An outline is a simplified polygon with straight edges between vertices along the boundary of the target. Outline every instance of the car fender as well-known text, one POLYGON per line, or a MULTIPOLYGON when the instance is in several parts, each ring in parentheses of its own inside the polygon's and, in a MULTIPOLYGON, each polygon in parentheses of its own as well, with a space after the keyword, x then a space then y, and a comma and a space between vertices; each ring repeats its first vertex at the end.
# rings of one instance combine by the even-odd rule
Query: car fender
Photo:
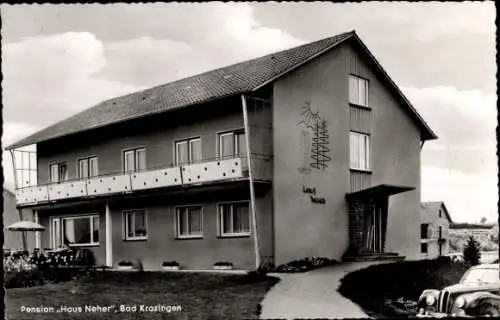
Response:
POLYGON ((461 295, 461 297, 465 298, 466 302, 467 309, 471 308, 475 308, 484 303, 492 303, 492 304, 500 307, 500 296, 491 293, 486 291, 479 291, 481 292, 477 292, 465 294, 461 295))

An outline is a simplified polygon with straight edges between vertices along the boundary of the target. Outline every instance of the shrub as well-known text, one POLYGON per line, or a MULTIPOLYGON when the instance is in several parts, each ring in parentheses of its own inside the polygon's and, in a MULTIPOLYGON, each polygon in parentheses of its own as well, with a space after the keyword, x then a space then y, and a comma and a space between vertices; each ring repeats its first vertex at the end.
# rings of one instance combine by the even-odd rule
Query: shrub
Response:
POLYGON ((475 239, 473 236, 470 236, 466 245, 463 252, 464 260, 470 265, 478 265, 481 257, 480 249, 480 245, 475 239))
POLYGON ((120 261, 118 264, 118 266, 133 266, 133 263, 130 261, 120 261))
POLYGON ((164 261, 162 264, 163 267, 178 267, 181 265, 176 261, 164 261))
POLYGON ((323 257, 308 257, 306 258, 292 261, 288 263, 280 265, 274 270, 277 272, 291 273, 300 272, 304 272, 316 269, 322 267, 334 264, 338 262, 335 260, 323 257))
POLYGON ((234 265, 230 262, 224 261, 220 261, 215 263, 214 262, 214 266, 231 266, 234 265))

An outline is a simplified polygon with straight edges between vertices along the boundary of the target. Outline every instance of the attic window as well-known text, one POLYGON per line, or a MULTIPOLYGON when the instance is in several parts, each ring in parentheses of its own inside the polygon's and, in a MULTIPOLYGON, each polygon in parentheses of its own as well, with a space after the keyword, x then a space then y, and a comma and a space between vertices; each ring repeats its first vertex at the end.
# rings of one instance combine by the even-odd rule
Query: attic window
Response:
POLYGON ((442 216, 442 210, 439 210, 439 218, 443 217, 442 216))
POLYGON ((232 77, 231 75, 224 75, 223 77, 224 79, 228 79, 232 77))

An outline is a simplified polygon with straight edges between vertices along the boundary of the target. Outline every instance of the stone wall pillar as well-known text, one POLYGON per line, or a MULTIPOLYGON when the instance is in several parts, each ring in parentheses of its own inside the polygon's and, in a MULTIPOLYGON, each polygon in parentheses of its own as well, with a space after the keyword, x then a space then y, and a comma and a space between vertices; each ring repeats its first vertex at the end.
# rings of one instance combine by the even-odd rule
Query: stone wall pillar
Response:
POLYGON ((349 247, 344 256, 354 256, 358 255, 362 252, 363 244, 363 231, 364 221, 365 203, 358 201, 350 201, 349 204, 348 220, 349 222, 348 228, 349 240, 349 247))

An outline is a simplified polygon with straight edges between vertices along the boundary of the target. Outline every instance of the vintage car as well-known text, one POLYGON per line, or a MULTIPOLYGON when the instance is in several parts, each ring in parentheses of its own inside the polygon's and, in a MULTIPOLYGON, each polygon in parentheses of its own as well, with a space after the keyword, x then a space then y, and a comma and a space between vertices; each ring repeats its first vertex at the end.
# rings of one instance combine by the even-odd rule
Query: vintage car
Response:
POLYGON ((500 272, 498 264, 482 264, 477 266, 472 267, 466 271, 458 284, 449 286, 440 291, 432 289, 423 291, 418 301, 418 312, 417 317, 445 317, 454 316, 461 317, 500 316, 500 272))

